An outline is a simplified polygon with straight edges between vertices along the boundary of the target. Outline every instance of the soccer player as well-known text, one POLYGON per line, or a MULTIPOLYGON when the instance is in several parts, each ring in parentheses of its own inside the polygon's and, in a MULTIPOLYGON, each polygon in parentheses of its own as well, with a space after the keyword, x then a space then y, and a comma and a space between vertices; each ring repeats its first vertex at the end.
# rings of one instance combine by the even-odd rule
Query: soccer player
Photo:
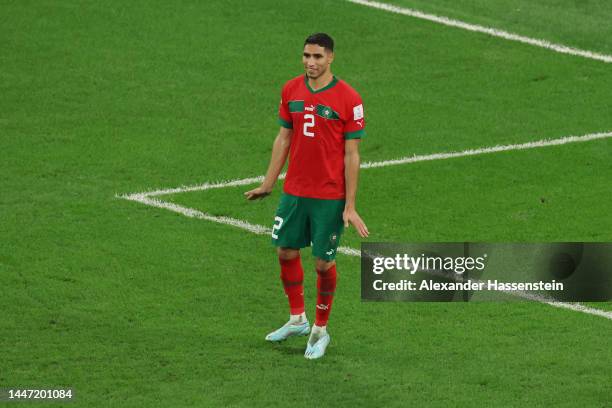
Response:
POLYGON ((290 307, 290 320, 279 329, 265 336, 267 341, 283 341, 289 337, 310 335, 304 357, 311 359, 323 357, 330 341, 327 326, 336 285, 336 269, 335 256, 343 229, 352 224, 362 238, 370 233, 356 210, 355 203, 360 162, 358 147, 360 139, 365 135, 364 109, 360 95, 345 82, 332 74, 331 65, 334 59, 334 42, 328 34, 316 33, 305 39, 302 60, 306 73, 287 82, 283 87, 279 111, 280 130, 274 142, 271 158, 265 178, 259 187, 244 193, 248 200, 262 198, 270 194, 288 157, 289 163, 283 190, 272 228, 272 242, 277 248, 281 272, 280 276, 290 307), (317 298, 315 322, 311 332, 305 312, 303 288, 303 271, 300 256, 300 249, 311 245, 317 275, 317 298))

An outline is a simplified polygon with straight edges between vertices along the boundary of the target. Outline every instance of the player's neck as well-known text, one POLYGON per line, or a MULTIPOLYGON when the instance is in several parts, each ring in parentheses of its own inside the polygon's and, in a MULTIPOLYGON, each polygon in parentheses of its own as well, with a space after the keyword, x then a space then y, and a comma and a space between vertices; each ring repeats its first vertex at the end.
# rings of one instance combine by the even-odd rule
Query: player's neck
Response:
POLYGON ((313 91, 316 91, 325 87, 331 83, 333 79, 333 75, 330 70, 325 73, 317 78, 312 78, 308 77, 308 83, 310 87, 313 91))

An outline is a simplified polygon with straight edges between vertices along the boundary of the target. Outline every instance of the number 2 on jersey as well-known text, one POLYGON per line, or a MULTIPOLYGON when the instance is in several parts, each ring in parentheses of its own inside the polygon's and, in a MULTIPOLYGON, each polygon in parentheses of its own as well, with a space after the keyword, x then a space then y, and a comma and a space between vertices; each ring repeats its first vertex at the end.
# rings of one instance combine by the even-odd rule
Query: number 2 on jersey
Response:
POLYGON ((314 137, 315 135, 314 133, 306 129, 310 128, 314 128, 315 122, 314 124, 315 118, 316 117, 312 114, 305 114, 304 117, 303 134, 306 136, 310 137, 314 137))

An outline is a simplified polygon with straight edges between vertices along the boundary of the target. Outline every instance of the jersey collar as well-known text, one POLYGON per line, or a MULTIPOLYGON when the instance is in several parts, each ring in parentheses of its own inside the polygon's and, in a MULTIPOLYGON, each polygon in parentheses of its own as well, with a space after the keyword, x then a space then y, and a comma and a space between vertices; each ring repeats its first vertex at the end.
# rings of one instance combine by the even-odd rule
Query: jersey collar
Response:
POLYGON ((308 81, 308 77, 305 73, 304 76, 305 84, 308 90, 313 94, 319 93, 331 88, 337 84, 338 80, 334 74, 332 81, 326 86, 316 91, 311 88, 308 81))

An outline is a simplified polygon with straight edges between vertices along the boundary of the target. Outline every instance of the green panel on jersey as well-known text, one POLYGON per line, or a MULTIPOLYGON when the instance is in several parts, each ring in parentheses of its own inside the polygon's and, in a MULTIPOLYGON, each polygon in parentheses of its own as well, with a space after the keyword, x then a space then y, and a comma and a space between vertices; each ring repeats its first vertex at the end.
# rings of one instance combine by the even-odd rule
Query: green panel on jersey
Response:
POLYGON ((345 140, 352 139, 359 139, 365 136, 365 130, 362 129, 354 132, 348 132, 344 133, 344 138, 345 140))
POLYGON ((304 110, 304 101, 300 101, 302 100, 298 101, 289 101, 288 103, 289 111, 292 112, 303 112, 304 110))
POLYGON ((278 119, 278 123, 282 126, 288 129, 292 129, 293 128, 292 123, 287 121, 280 117, 278 119))
POLYGON ((318 116, 328 119, 335 120, 339 119, 339 116, 337 112, 336 112, 331 108, 327 106, 323 105, 317 105, 316 112, 318 116))

